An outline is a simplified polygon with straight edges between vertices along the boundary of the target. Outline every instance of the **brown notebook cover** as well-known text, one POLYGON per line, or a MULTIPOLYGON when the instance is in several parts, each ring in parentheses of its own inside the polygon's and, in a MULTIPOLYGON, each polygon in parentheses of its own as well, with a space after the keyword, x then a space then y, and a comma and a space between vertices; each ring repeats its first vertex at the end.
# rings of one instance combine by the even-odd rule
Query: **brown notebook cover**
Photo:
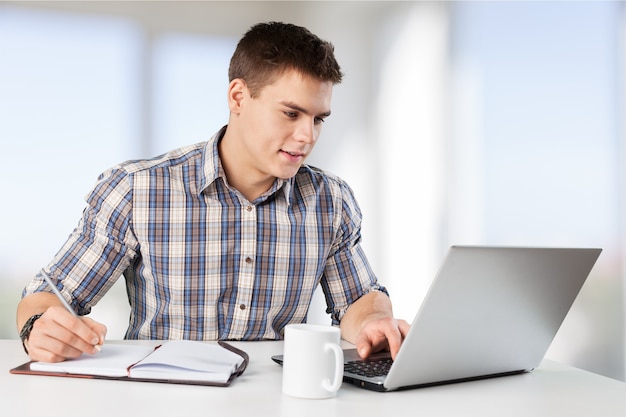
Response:
MULTIPOLYGON (((124 381, 147 382, 194 385, 228 387, 235 378, 243 374, 249 361, 249 357, 247 353, 223 341, 218 341, 218 345, 242 357, 243 361, 236 371, 232 373, 228 381, 224 382, 205 381, 199 380, 169 379, 158 379, 123 376, 109 376, 101 375, 81 374, 62 372, 54 372, 31 370, 30 366, 32 361, 27 362, 10 370, 12 374, 36 375, 92 379, 117 380, 124 381)), ((158 349, 158 345, 155 349, 158 349)))

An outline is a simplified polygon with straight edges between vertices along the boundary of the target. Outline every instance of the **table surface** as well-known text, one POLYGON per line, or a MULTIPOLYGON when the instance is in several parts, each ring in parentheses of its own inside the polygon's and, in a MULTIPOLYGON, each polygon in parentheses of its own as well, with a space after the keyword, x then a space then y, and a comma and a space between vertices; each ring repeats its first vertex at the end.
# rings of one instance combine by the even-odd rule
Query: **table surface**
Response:
MULTIPOLYGON (((9 374, 10 369, 28 360, 18 340, 0 340, 0 359, 3 369, 0 379, 2 416, 82 416, 86 417, 140 415, 153 417, 160 416, 201 414, 205 415, 260 416, 292 416, 387 415, 456 416, 569 416, 601 416, 605 417, 626 415, 626 383, 544 359, 539 368, 530 373, 482 380, 395 392, 379 393, 365 390, 344 383, 334 399, 310 400, 289 397, 281 393, 282 369, 271 360, 271 356, 282 352, 282 342, 233 342, 232 344, 248 352, 250 363, 244 375, 240 377, 228 388, 119 381, 98 380, 9 374)), ((136 343, 156 345, 157 341, 107 341, 107 343, 136 343)))

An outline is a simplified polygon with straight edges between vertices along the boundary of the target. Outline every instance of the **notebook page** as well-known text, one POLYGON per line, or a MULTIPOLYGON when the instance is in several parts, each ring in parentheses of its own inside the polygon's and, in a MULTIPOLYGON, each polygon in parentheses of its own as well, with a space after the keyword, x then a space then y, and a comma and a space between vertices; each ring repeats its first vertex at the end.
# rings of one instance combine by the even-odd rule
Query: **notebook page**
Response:
POLYGON ((131 368, 130 376, 138 378, 185 380, 222 382, 226 382, 243 361, 242 357, 216 344, 184 340, 173 340, 165 343, 152 354, 131 368))
POLYGON ((84 354, 75 359, 69 359, 65 361, 56 363, 34 362, 30 363, 30 369, 36 371, 77 374, 84 375, 94 375, 114 377, 120 377, 127 376, 127 369, 130 365, 139 361, 154 351, 154 347, 150 346, 146 346, 122 344, 105 344, 101 346, 102 351, 92 355, 84 354))

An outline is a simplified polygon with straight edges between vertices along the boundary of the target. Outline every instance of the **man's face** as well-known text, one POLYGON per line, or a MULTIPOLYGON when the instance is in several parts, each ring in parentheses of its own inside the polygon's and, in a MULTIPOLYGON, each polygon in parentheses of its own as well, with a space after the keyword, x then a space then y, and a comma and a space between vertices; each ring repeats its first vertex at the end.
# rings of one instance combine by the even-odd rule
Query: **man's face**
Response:
POLYGON ((264 87, 256 98, 251 98, 247 88, 243 88, 243 99, 237 116, 241 134, 239 152, 243 166, 250 171, 251 179, 259 181, 272 181, 276 177, 286 179, 294 176, 312 150, 320 134, 324 119, 330 115, 330 105, 333 85, 299 73, 294 70, 288 70, 272 83, 264 87))

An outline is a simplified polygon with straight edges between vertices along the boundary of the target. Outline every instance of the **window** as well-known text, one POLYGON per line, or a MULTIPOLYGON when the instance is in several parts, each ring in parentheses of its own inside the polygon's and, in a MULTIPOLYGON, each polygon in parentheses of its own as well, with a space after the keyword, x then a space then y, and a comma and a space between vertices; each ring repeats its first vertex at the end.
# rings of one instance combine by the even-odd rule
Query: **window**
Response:
POLYGON ((161 153, 177 147, 207 140, 228 122, 228 109, 226 100, 228 81, 227 71, 232 53, 236 46, 238 39, 218 37, 197 36, 177 34, 167 34, 156 38, 153 50, 153 75, 152 89, 154 96, 154 104, 152 121, 153 143, 153 154, 161 153))
POLYGON ((2 146, 2 162, 0 166, 0 186, 3 196, 0 206, 0 277, 11 290, 0 292, 2 315, 12 319, 0 321, 0 337, 17 337, 14 325, 15 305, 25 281, 49 261, 77 222, 84 205, 83 198, 94 184, 98 174, 109 166, 137 155, 136 139, 140 132, 137 82, 139 75, 138 51, 142 44, 142 33, 136 25, 123 19, 34 11, 0 6, 0 139, 2 146))

